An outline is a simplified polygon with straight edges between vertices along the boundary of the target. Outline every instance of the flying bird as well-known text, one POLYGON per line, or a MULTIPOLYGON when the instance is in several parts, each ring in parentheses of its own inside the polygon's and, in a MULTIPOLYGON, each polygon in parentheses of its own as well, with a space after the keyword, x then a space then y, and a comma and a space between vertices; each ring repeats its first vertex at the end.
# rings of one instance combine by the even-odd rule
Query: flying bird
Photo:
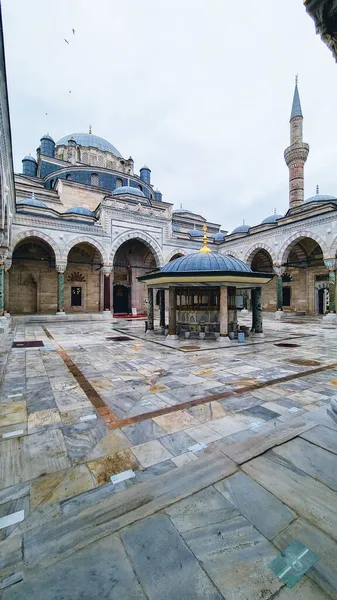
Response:
POLYGON ((69 45, 69 41, 65 38, 64 37, 64 41, 69 45))
POLYGON ((45 113, 45 115, 48 115, 48 113, 45 113))
POLYGON ((75 36, 75 29, 73 27, 72 32, 75 36))
POLYGON ((71 92, 73 91, 69 90, 69 94, 73 93, 71 92))

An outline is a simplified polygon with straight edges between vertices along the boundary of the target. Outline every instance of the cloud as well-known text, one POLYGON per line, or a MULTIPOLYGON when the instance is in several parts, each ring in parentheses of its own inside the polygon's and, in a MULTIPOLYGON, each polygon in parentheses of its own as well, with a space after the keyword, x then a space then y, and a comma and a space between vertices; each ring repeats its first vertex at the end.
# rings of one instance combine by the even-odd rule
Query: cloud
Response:
POLYGON ((34 153, 40 138, 47 131, 56 139, 74 131, 87 131, 90 122, 95 133, 108 139, 127 157, 132 154, 137 169, 145 163, 151 167, 153 183, 163 192, 164 200, 192 209, 229 230, 241 223, 243 218, 253 226, 274 211, 285 212, 288 206, 288 172, 283 159, 284 148, 289 144, 289 121, 295 73, 299 72, 299 84, 304 118, 304 140, 310 143, 311 151, 306 168, 306 195, 311 196, 317 182, 325 193, 337 194, 337 178, 335 166, 337 127, 335 116, 335 100, 337 89, 334 60, 328 50, 315 34, 314 25, 301 3, 285 0, 277 6, 269 0, 261 0, 257 5, 248 0, 230 4, 221 0, 206 2, 199 0, 127 0, 123 3, 112 0, 60 0, 47 3, 43 0, 3 0, 3 15, 16 171, 21 169, 21 158, 30 151, 34 153))

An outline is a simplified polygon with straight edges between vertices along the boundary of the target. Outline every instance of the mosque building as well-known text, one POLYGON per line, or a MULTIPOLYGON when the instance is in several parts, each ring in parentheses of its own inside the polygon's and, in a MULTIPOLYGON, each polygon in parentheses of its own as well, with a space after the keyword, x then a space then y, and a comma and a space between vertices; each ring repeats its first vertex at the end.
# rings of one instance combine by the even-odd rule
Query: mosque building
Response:
MULTIPOLYGON (((106 315, 131 313, 146 314, 148 298, 143 276, 147 273, 160 268, 173 259, 194 253, 202 246, 203 226, 207 226, 208 243, 210 250, 242 260, 255 272, 277 274, 263 287, 263 309, 282 315, 286 311, 309 314, 335 313, 335 280, 337 237, 337 197, 320 193, 318 187, 314 196, 304 199, 304 168, 310 146, 303 141, 303 115, 296 81, 290 120, 290 144, 284 155, 289 171, 289 207, 285 215, 273 213, 257 225, 251 226, 244 222, 229 233, 218 224, 207 221, 205 217, 184 208, 174 209, 152 182, 151 168, 144 166, 136 173, 132 157, 125 158, 113 144, 92 132, 68 134, 55 141, 49 133, 42 136, 35 155, 29 154, 22 159, 22 173, 14 176, 11 170, 11 146, 6 81, 2 75, 2 140, 8 145, 3 149, 1 161, 2 227, 0 289, 0 312, 25 315, 39 314, 102 313, 106 315)), ((250 305, 250 291, 237 289, 236 303, 238 308, 250 305)), ((159 292, 154 295, 155 303, 159 307, 159 292)))

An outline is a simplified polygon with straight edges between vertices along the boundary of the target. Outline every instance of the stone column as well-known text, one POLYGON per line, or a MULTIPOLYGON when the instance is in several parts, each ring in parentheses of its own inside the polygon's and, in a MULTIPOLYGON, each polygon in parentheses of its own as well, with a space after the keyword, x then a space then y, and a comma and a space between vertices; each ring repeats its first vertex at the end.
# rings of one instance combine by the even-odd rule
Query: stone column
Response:
POLYGON ((160 319, 160 327, 165 330, 165 290, 163 289, 159 291, 159 301, 160 319))
POLYGON ((236 288, 233 286, 228 286, 227 290, 228 298, 228 331, 230 331, 230 325, 232 322, 233 331, 236 332, 238 327, 237 324, 237 320, 236 297, 236 288))
POLYGON ((324 262, 325 266, 328 268, 329 272, 329 313, 323 317, 326 320, 333 321, 337 322, 336 309, 336 259, 325 259, 324 262))
POLYGON ((170 287, 169 290, 169 320, 168 337, 172 338, 173 339, 178 339, 176 333, 176 291, 174 287, 170 287))
POLYGON ((253 324, 253 328, 255 331, 255 335, 263 336, 263 329, 262 306, 262 287, 258 287, 251 291, 253 292, 252 296, 252 304, 253 324))
POLYGON ((1 260, 0 263, 0 317, 4 317, 5 307, 5 272, 4 261, 1 260))
POLYGON ((220 287, 220 336, 224 337, 228 335, 228 291, 227 287, 220 287))
POLYGON ((12 265, 12 263, 11 259, 6 259, 4 263, 4 268, 5 272, 4 277, 5 277, 4 288, 5 286, 4 295, 4 311, 7 316, 10 316, 9 309, 9 272, 8 272, 12 265))
POLYGON ((111 313, 111 281, 110 277, 112 269, 112 266, 107 265, 102 267, 102 271, 104 276, 104 284, 103 282, 104 290, 104 297, 103 304, 104 308, 104 312, 108 317, 111 313))
POLYGON ((147 333, 151 335, 154 331, 154 302, 153 304, 154 299, 153 288, 148 287, 148 316, 147 314, 148 320, 148 326, 147 333))
POLYGON ((64 273, 67 267, 67 263, 58 263, 56 264, 56 268, 58 275, 58 287, 57 306, 57 310, 56 314, 61 315, 65 314, 64 311, 64 273))
POLYGON ((283 283, 282 276, 284 272, 284 267, 281 267, 277 265, 273 266, 274 271, 277 275, 277 309, 275 315, 275 319, 280 319, 282 315, 283 309, 283 283))
POLYGON ((246 289, 243 289, 242 292, 243 303, 243 307, 240 314, 243 316, 248 314, 248 293, 246 289))

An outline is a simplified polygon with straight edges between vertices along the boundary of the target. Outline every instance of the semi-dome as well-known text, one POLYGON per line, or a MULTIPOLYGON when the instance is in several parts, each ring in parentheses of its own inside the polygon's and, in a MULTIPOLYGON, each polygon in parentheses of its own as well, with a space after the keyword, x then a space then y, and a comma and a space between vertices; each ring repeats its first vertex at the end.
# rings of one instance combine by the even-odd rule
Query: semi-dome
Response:
POLYGON ((336 197, 329 195, 319 194, 319 193, 309 198, 304 201, 304 203, 317 202, 322 202, 337 201, 337 197, 336 197))
POLYGON ((166 264, 161 270, 161 272, 172 273, 179 273, 207 271, 225 271, 247 273, 252 273, 251 268, 241 260, 228 255, 223 255, 216 252, 200 252, 200 251, 176 259, 166 264))
POLYGON ((30 155, 25 156, 22 160, 22 161, 26 161, 25 160, 33 162, 37 164, 37 163, 36 159, 32 156, 30 155))
POLYGON ((247 233, 249 230, 251 226, 244 224, 242 224, 234 229, 231 233, 233 234, 238 233, 247 233))
POLYGON ((87 216, 91 216, 91 217, 95 216, 93 212, 89 209, 85 207, 74 207, 67 209, 65 212, 65 214, 75 214, 87 216))
POLYGON ((22 200, 17 201, 16 205, 22 206, 26 206, 37 207, 41 208, 48 209, 48 206, 43 202, 35 198, 34 192, 31 197, 22 199, 22 200))
POLYGON ((102 151, 110 152, 116 156, 122 159, 122 156, 118 150, 108 141, 101 137, 92 134, 86 133, 73 133, 63 137, 57 142, 56 146, 63 145, 67 145, 69 140, 74 140, 79 146, 90 147, 96 148, 102 151))
POLYGON ((279 215, 274 213, 274 214, 271 215, 263 220, 261 224, 271 224, 277 222, 277 220, 283 217, 283 215, 279 215))
POLYGON ((194 229, 193 229, 188 232, 191 237, 202 237, 204 234, 202 230, 194 229))
POLYGON ((121 195, 125 194, 138 196, 143 197, 145 197, 145 194, 138 188, 137 188, 130 186, 123 186, 116 188, 112 193, 112 195, 121 195))

